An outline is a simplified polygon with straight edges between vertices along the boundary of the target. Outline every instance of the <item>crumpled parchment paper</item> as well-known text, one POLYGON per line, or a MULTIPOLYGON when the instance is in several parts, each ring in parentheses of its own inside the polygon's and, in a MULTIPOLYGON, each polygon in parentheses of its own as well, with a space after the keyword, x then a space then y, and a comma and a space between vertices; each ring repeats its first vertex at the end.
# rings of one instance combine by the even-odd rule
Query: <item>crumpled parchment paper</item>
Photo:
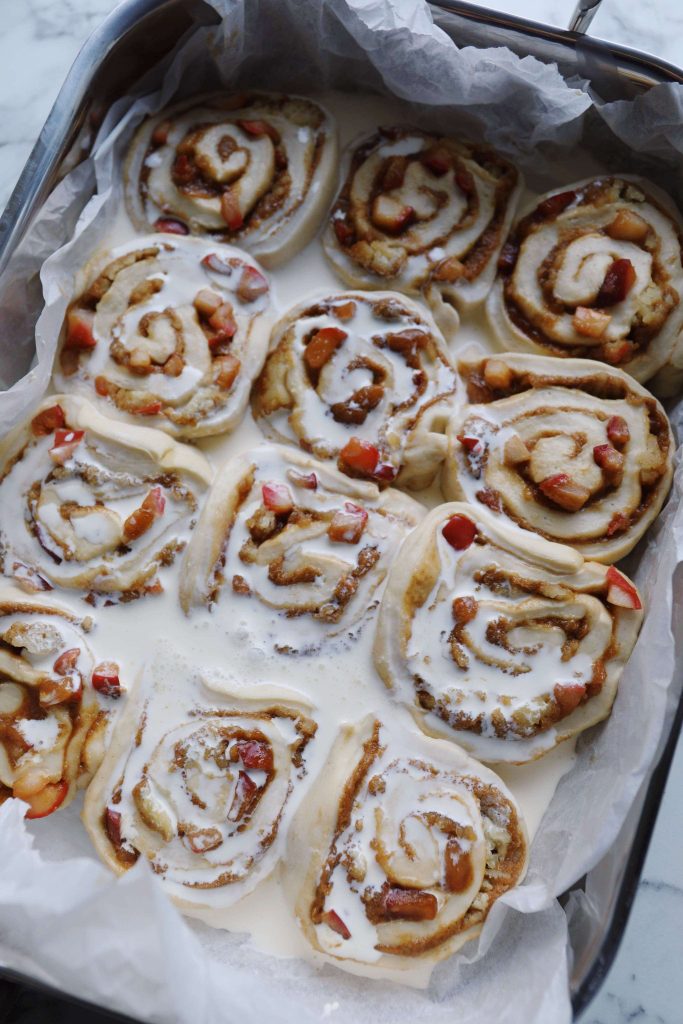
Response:
MULTIPOLYGON (((665 722, 678 695, 671 683, 680 674, 671 633, 672 610, 683 596, 674 585, 675 569, 683 559, 682 475, 679 466, 671 501, 628 565, 644 595, 648 614, 609 721, 579 740, 576 765, 562 780, 534 842, 529 873, 524 884, 495 905, 480 940, 438 967, 426 992, 365 980, 296 960, 265 959, 239 937, 182 920, 142 862, 117 881, 94 859, 74 806, 34 827, 25 825, 22 804, 9 800, 0 810, 0 962, 67 991, 146 1021, 192 1024, 331 1021, 407 1024, 417 1019, 436 1024, 567 1024, 571 1019, 567 919, 556 897, 597 864, 615 838, 655 756, 665 722)), ((59 183, 9 271, 19 290, 26 260, 47 259, 41 274, 46 305, 37 326, 34 362, 30 372, 0 396, 0 429, 7 429, 24 416, 48 384, 57 336, 76 273, 112 226, 121 200, 120 161, 136 123, 176 96, 236 83, 314 93, 333 88, 392 93, 411 104, 420 124, 479 135, 518 161, 533 187, 548 188, 602 168, 647 174, 682 202, 683 186, 676 171, 683 148, 683 87, 661 85, 635 100, 602 104, 580 83, 567 84, 556 68, 502 49, 459 48, 434 24, 423 0, 210 0, 221 23, 197 29, 107 113, 92 157, 59 183), (64 218, 76 224, 73 239, 53 256, 64 218), (96 179, 97 195, 86 203, 96 179)), ((35 347, 19 316, 13 348, 3 360, 4 382, 14 381, 35 347)), ((671 410, 676 427, 683 423, 683 403, 671 410)))

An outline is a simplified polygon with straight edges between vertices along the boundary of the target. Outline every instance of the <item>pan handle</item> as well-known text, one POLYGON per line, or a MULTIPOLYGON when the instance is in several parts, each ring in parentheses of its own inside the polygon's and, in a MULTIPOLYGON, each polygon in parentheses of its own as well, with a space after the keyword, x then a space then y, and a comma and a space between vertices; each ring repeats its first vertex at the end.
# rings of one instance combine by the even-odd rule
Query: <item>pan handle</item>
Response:
POLYGON ((600 6, 602 0, 578 0, 577 4, 568 27, 570 31, 580 34, 585 34, 600 6))

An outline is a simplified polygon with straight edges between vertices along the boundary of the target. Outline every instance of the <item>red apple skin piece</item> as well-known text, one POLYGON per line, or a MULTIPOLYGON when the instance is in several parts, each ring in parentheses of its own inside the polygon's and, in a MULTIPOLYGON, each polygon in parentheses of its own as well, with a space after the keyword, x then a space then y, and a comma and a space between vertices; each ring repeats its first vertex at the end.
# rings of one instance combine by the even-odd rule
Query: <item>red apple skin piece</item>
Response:
POLYGON ((539 218, 544 219, 555 217, 562 212, 575 201, 577 193, 572 190, 568 190, 549 197, 541 202, 537 207, 535 213, 539 218))
POLYGON ((378 448, 374 445, 357 437, 352 437, 346 445, 341 449, 339 457, 342 467, 347 467, 352 470, 368 476, 373 476, 379 462, 380 454, 378 448))
POLYGON ((64 428, 66 421, 63 409, 57 404, 43 410, 34 417, 31 422, 31 430, 33 435, 37 437, 46 436, 54 432, 58 428, 64 428))
POLYGON ((246 772, 239 770, 238 779, 232 804, 227 816, 229 821, 233 822, 238 821, 250 810, 259 787, 256 784, 246 772))
POLYGON ((251 266, 245 266, 235 293, 243 302, 249 303, 254 301, 269 291, 269 285, 267 280, 263 274, 255 268, 251 266))
POLYGON ((452 160, 450 155, 446 149, 435 147, 424 151, 420 156, 420 161, 435 177, 441 177, 447 173, 452 167, 452 160))
POLYGON ((165 499, 161 487, 157 486, 151 489, 143 501, 140 507, 131 513, 123 523, 123 537, 126 542, 137 539, 150 528, 155 520, 163 514, 165 506, 165 499))
POLYGON ((149 403, 136 409, 135 410, 135 414, 145 416, 153 416, 157 415, 161 412, 163 407, 161 401, 149 403))
POLYGON ((254 120, 237 120, 237 124, 247 133, 255 137, 259 137, 265 135, 269 136, 277 144, 280 140, 279 132, 265 120, 252 119, 254 120))
POLYGON ((539 490, 553 503, 566 511, 573 512, 578 511, 583 507, 590 497, 590 490, 572 480, 570 476, 564 473, 559 473, 546 478, 539 483, 539 490))
POLYGON ((459 514, 454 514, 445 524, 442 528, 442 534, 448 543, 456 550, 464 550, 470 546, 474 540, 478 532, 475 523, 466 516, 459 514))
POLYGON ((629 518, 622 513, 616 512, 612 517, 606 529, 606 536, 609 538, 617 534, 625 531, 629 525, 629 518))
POLYGON ((80 648, 72 648, 64 651, 57 657, 53 665, 53 671, 59 675, 66 675, 73 671, 76 667, 78 659, 81 653, 80 648))
POLYGON ((555 684, 553 691, 553 695, 564 717, 569 714, 582 702, 586 695, 586 688, 584 684, 578 683, 568 683, 564 684, 555 684))
POLYGON ((390 482, 394 480, 398 471, 394 466, 389 463, 380 463, 373 472, 373 479, 383 482, 390 482))
MULTIPOLYGON (((48 783, 43 789, 29 797, 23 796, 18 797, 30 804, 30 808, 26 813, 25 818, 32 820, 42 818, 50 815, 63 803, 70 790, 65 780, 61 780, 57 783, 48 783)), ((14 796, 18 795, 15 790, 14 796)))
POLYGON ((608 421, 606 429, 607 436, 611 443, 617 447, 621 448, 625 446, 630 439, 630 431, 626 420, 621 417, 616 415, 611 417, 608 421))
POLYGON ((167 233, 182 236, 189 235, 189 228, 181 221, 173 218, 159 217, 154 224, 155 230, 161 233, 167 233))
POLYGON ((313 472, 306 474, 302 474, 292 470, 287 473, 288 477, 295 485, 304 489, 315 491, 318 486, 318 480, 317 475, 313 472))
POLYGON ((67 314, 67 332, 64 347, 68 349, 75 349, 86 350, 96 348, 96 340, 93 335, 94 313, 88 310, 72 308, 67 314))
POLYGON ((235 746, 243 764, 246 769, 251 769, 262 770, 267 772, 272 770, 273 766, 273 751, 269 744, 255 740, 238 740, 235 746))
POLYGON ((262 498, 264 506, 277 515, 288 515, 294 509, 294 502, 290 490, 285 484, 279 483, 267 483, 262 486, 262 498))
POLYGON ((328 527, 328 535, 332 541, 351 544, 358 543, 364 531, 368 517, 367 511, 351 502, 346 502, 343 510, 336 511, 328 527))
POLYGON ((338 219, 333 219, 333 228, 338 241, 343 246, 348 246, 352 244, 354 237, 354 231, 344 220, 338 219))
POLYGON ((612 565, 607 569, 606 578, 608 586, 607 601, 615 606, 635 610, 642 610, 642 603, 636 587, 612 565))
POLYGON ((384 895, 383 904, 383 910, 387 917, 415 921, 434 920, 438 911, 438 901, 433 894, 419 890, 406 890, 393 888, 388 890, 384 895))
POLYGON ((304 360, 310 369, 319 370, 327 363, 334 353, 346 339, 349 335, 343 329, 334 327, 328 327, 317 330, 310 339, 304 350, 304 360))
POLYGON ((230 189, 222 194, 221 199, 221 214, 226 224, 230 231, 237 231, 243 227, 244 221, 236 198, 230 189))
POLYGON ((73 454, 85 435, 85 431, 73 431, 59 428, 55 430, 53 447, 49 451, 49 455, 54 462, 59 465, 63 465, 73 454))
POLYGON ((598 307, 610 307, 622 301, 626 298, 636 281, 636 271, 630 260, 623 258, 614 261, 607 271, 596 301, 598 307))
POLYGON ((109 839, 116 848, 120 847, 123 842, 121 827, 122 821, 120 812, 116 811, 107 806, 104 817, 104 826, 109 839))
POLYGON ((122 694, 122 689, 120 681, 118 664, 113 662, 101 662, 94 669, 92 675, 92 685, 95 690, 104 696, 118 699, 122 694))
POLYGON ((333 909, 323 912, 321 920, 334 931, 340 935, 345 940, 351 939, 351 932, 343 921, 333 909))
POLYGON ((458 442, 468 451, 474 451, 482 446, 479 438, 473 436, 457 435, 458 442))

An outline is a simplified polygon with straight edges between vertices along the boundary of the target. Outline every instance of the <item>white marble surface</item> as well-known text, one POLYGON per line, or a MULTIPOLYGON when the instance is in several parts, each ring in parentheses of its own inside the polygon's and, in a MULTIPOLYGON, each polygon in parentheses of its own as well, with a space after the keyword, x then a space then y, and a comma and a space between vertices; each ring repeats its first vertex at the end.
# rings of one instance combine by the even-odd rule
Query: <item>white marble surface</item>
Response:
MULTIPOLYGON (((683 1020, 683 971, 680 964, 683 927, 683 888, 681 884, 683 848, 683 745, 679 745, 633 910, 618 956, 598 996, 582 1017, 580 1024, 680 1024, 683 1020)), ((0 0, 3 30, 0 34, 0 210, 4 207, 70 65, 85 37, 115 5, 112 0, 0 0)), ((681 0, 648 0, 628 4, 605 0, 591 28, 592 34, 641 49, 683 66, 683 5, 681 0)), ((573 10, 573 0, 491 0, 490 7, 565 27, 573 10)))

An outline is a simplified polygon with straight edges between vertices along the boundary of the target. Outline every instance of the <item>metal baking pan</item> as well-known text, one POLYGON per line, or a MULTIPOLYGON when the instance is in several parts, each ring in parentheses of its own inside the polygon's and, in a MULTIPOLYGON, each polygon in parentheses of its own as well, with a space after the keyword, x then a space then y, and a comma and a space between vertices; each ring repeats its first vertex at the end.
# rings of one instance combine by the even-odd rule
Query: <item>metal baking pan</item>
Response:
MULTIPOLYGON (((87 154, 90 134, 113 101, 128 94, 138 78, 173 48, 183 35, 198 25, 215 23, 217 14, 202 0, 125 0, 87 40, 67 77, 0 222, 0 335, 25 341, 28 353, 42 301, 38 257, 27 257, 23 244, 49 194, 65 173, 87 154)), ((488 47, 503 44, 522 56, 531 55, 547 63, 554 62, 566 78, 578 76, 590 83, 593 94, 605 100, 632 98, 659 83, 683 82, 682 70, 639 51, 607 43, 583 34, 601 0, 580 0, 569 30, 562 30, 479 7, 460 0, 434 0, 430 4, 435 22, 460 46, 488 47)), ((679 692, 665 729, 658 757, 611 850, 575 888, 584 888, 589 879, 595 915, 572 931, 571 991, 575 1021, 596 994, 617 952, 630 912, 675 749, 683 723, 683 701, 679 692)), ((79 206, 64 212, 56 245, 66 242, 89 195, 86 188, 79 206)), ((0 977, 43 992, 50 991, 28 976, 0 969, 0 977)), ((84 1003, 73 999, 74 1020, 94 1019, 82 1015, 84 1003)), ((100 1020, 127 1019, 105 1011, 100 1020)))

